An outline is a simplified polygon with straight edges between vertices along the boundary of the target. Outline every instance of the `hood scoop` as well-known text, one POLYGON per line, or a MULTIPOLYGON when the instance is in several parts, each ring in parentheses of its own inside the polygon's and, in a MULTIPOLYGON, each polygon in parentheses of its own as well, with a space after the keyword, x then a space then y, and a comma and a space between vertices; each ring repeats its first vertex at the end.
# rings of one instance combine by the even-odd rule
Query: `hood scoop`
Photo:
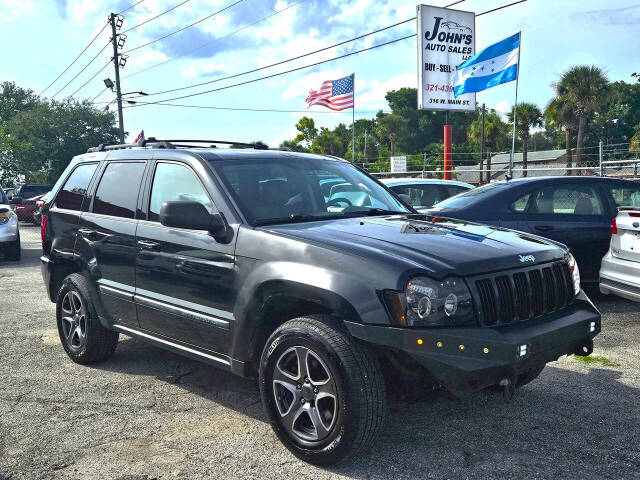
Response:
POLYGON ((423 234, 442 235, 446 235, 446 232, 442 229, 432 224, 426 222, 412 221, 408 221, 403 224, 401 228, 400 233, 407 234, 423 234))

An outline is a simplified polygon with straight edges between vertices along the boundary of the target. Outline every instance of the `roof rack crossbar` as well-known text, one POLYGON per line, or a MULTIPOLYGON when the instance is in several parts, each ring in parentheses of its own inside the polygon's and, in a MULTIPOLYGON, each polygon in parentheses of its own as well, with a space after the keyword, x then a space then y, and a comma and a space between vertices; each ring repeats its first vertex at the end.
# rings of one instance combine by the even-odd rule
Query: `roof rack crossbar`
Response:
POLYGON ((268 146, 261 143, 251 143, 227 141, 215 140, 196 140, 174 139, 160 140, 150 136, 149 138, 143 139, 136 143, 126 144, 100 144, 96 147, 92 147, 87 150, 88 153, 102 152, 140 147, 142 148, 147 147, 174 149, 177 147, 186 148, 192 148, 192 145, 185 145, 185 143, 208 144, 208 146, 215 148, 216 144, 222 144, 252 148, 258 150, 269 150, 268 146))

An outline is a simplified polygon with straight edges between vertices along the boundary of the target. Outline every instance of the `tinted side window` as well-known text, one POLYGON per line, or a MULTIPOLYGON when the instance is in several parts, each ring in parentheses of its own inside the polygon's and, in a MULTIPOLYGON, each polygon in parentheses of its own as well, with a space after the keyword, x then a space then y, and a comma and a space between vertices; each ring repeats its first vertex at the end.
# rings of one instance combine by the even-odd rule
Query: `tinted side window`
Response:
POLYGON ((602 215, 603 211, 600 199, 596 192, 592 187, 585 185, 573 185, 559 186, 544 187, 536 193, 533 203, 531 213, 546 214, 564 214, 587 215, 602 215))
POLYGON ((613 197, 617 207, 626 206, 640 206, 640 184, 638 185, 608 185, 607 188, 613 197))
POLYGON ((131 219, 135 217, 135 212, 139 189, 145 165, 145 162, 116 162, 108 164, 103 174, 94 199, 93 208, 93 212, 96 213, 131 219))
POLYGON ((454 185, 443 185, 443 186, 447 191, 447 197, 453 196, 468 190, 470 189, 465 187, 454 185))
POLYGON ((209 197, 199 181, 192 171, 185 166, 171 163, 158 163, 156 169, 153 182, 149 210, 149 221, 159 221, 159 214, 163 203, 170 201, 195 201, 201 203, 211 213, 213 213, 213 206, 209 197))
POLYGON ((57 195, 55 202, 55 207, 72 210, 81 210, 82 202, 90 181, 97 167, 98 163, 87 164, 79 165, 71 174, 57 195))
POLYGON ((531 193, 528 193, 523 196, 519 198, 511 204, 511 208, 513 211, 521 213, 524 212, 528 204, 531 193))

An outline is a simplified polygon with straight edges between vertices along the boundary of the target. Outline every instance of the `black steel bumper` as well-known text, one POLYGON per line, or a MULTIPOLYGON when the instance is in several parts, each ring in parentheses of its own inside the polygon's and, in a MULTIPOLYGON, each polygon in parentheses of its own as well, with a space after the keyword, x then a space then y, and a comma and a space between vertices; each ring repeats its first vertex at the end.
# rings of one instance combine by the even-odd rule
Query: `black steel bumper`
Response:
POLYGON ((518 375, 557 359, 562 355, 576 353, 584 355, 591 352, 594 338, 601 330, 601 315, 585 294, 581 292, 572 304, 564 309, 541 319, 503 327, 438 328, 411 329, 369 325, 347 322, 347 326, 353 336, 369 343, 397 349, 406 353, 427 369, 438 382, 453 393, 470 393, 498 383, 505 378, 515 383, 518 375))

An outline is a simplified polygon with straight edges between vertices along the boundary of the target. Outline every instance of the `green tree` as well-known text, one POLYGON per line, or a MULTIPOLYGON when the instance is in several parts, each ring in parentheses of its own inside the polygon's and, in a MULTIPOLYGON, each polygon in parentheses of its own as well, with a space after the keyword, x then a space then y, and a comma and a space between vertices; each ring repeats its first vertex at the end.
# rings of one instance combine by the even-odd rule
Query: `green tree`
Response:
MULTIPOLYGON (((499 151, 506 148, 509 140, 509 126, 501 119, 499 114, 493 108, 485 113, 485 133, 486 163, 487 174, 486 181, 490 181, 491 159, 492 152, 499 151)), ((468 130, 468 139, 471 143, 479 146, 482 138, 482 120, 480 115, 473 120, 468 130)), ((484 159, 481 159, 479 164, 480 174, 480 183, 484 182, 483 173, 483 165, 484 159)))
POLYGON ((515 110, 516 131, 522 142, 522 150, 523 176, 527 177, 528 159, 528 144, 531 132, 531 129, 542 125, 542 113, 536 105, 531 103, 524 102, 519 104, 508 114, 509 120, 512 124, 514 121, 514 112, 515 110))
MULTIPOLYGON (((104 143, 115 143, 118 138, 114 115, 94 108, 89 102, 79 102, 69 99, 61 102, 44 100, 34 95, 32 91, 21 88, 12 83, 0 83, 0 136, 4 139, 0 141, 4 166, 8 164, 12 167, 2 169, 11 172, 13 184, 19 179, 28 182, 54 183, 74 156, 86 152, 88 148, 104 143)), ((3 173, 5 183, 8 174, 3 173)))
POLYGON ((313 143, 311 146, 311 152, 330 155, 341 156, 343 149, 343 144, 341 138, 334 132, 324 127, 321 127, 320 132, 314 139, 313 143))
POLYGON ((556 96, 549 104, 545 110, 543 115, 545 120, 545 124, 548 129, 556 128, 564 131, 566 155, 567 176, 571 174, 572 160, 571 135, 577 121, 573 111, 568 104, 565 98, 561 96, 556 96))
POLYGON ((396 144, 405 131, 406 127, 406 120, 397 114, 384 114, 380 112, 377 119, 377 133, 379 137, 388 140, 390 144, 391 155, 394 156, 396 144))
POLYGON ((579 167, 583 165, 582 155, 585 127, 593 115, 607 104, 609 93, 609 82, 603 71, 595 66, 576 66, 571 68, 562 75, 560 80, 556 85, 556 94, 564 99, 578 121, 578 126, 576 146, 576 162, 579 167))
POLYGON ((306 147, 309 148, 318 134, 318 130, 315 126, 315 123, 313 119, 305 116, 306 117, 302 117, 296 125, 296 128, 300 133, 295 137, 294 142, 299 143, 304 142, 306 147))

